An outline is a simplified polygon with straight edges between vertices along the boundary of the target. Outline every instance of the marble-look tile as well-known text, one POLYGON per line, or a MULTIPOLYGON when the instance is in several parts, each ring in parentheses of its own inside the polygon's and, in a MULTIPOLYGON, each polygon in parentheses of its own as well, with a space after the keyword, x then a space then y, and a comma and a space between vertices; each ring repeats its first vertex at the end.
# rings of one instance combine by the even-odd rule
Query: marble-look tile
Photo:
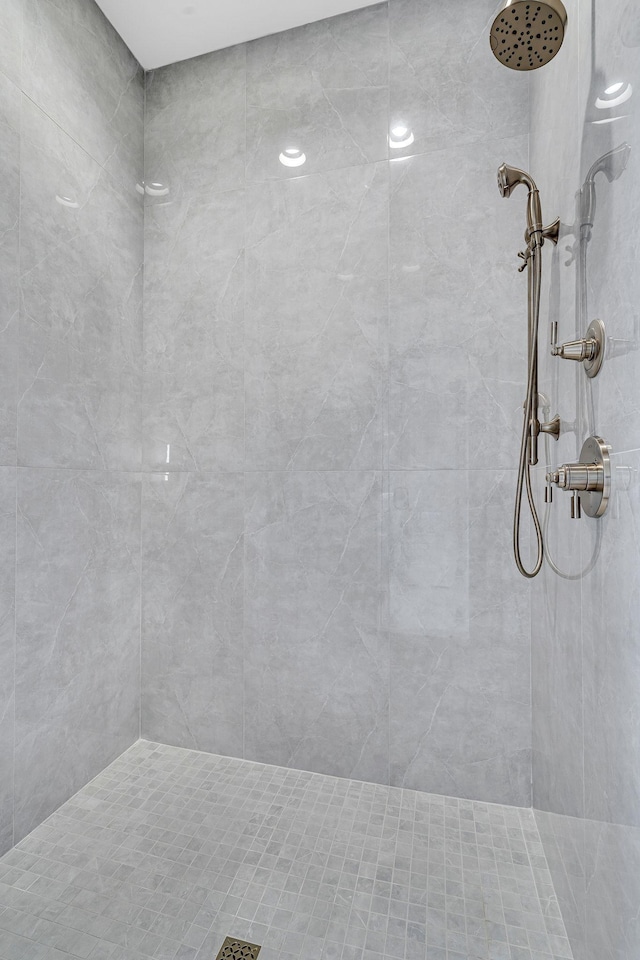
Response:
POLYGON ((20 93, 17 87, 0 73, 0 137, 2 144, 0 155, 0 180, 2 184, 0 195, 0 436, 0 464, 15 465, 16 456, 17 351, 19 295, 20 141, 20 93))
POLYGON ((390 472, 389 504, 389 535, 390 629, 401 636, 438 636, 446 639, 467 637, 469 629, 469 518, 470 476, 467 471, 390 472))
POLYGON ((21 279, 22 299, 18 401, 18 458, 21 465, 128 470, 139 468, 142 335, 142 206, 139 197, 124 194, 107 173, 25 96, 22 103, 21 216, 21 279))
POLYGON ((4 0, 0 7, 0 71, 16 83, 20 83, 22 73, 21 69, 23 26, 23 0, 4 0))
POLYGON ((240 45, 158 69, 147 75, 146 89, 145 140, 145 178, 149 203, 165 202, 167 194, 174 199, 204 195, 239 188, 244 185, 245 163, 245 126, 246 58, 244 46, 240 45))
POLYGON ((583 573, 572 583, 547 569, 535 595, 533 627, 534 803, 556 812, 536 815, 576 960, 632 960, 639 952, 638 907, 640 900, 638 860, 640 714, 637 701, 640 649, 636 641, 638 614, 638 446, 638 268, 638 107, 634 96, 617 109, 600 109, 595 102, 613 82, 640 83, 634 15, 626 0, 580 0, 569 9, 570 23, 561 53, 542 71, 533 74, 531 108, 531 167, 547 210, 562 217, 562 235, 543 289, 543 309, 560 322, 560 340, 582 335, 589 321, 598 315, 606 324, 609 339, 604 367, 595 381, 542 354, 541 386, 563 418, 563 435, 551 454, 555 462, 575 459, 587 434, 601 434, 613 447, 613 498, 605 518, 574 523, 567 518, 568 498, 557 495, 547 542, 551 555, 564 573, 583 573), (627 144, 625 163, 612 167, 605 162, 608 153, 627 144), (587 178, 595 205, 581 205, 579 191, 587 178), (555 814, 579 813, 580 820, 555 814))
MULTIPOLYGON (((556 916, 559 907, 570 941, 574 960, 600 960, 599 956, 590 953, 586 937, 586 856, 585 835, 587 823, 582 819, 536 810, 535 817, 556 896, 549 900, 545 912, 548 917, 556 916)), ((632 960, 630 956, 623 959, 632 960)))
POLYGON ((454 4, 426 3, 422 0, 393 0, 389 6, 390 56, 390 129, 402 125, 413 134, 413 139, 405 148, 393 149, 392 154, 401 156, 434 151, 446 147, 526 134, 528 130, 528 76, 504 68, 490 53, 489 30, 497 10, 494 0, 459 0, 454 4))
MULTIPOLYGON (((640 447, 640 391, 637 386, 640 364, 640 319, 637 306, 640 296, 640 273, 637 268, 640 251, 640 232, 638 225, 640 198, 637 185, 640 174, 640 113, 632 98, 628 116, 615 125, 615 137, 603 137, 600 130, 591 124, 585 124, 585 166, 605 167, 609 173, 600 172, 594 175, 595 213, 585 253, 584 289, 585 317, 583 326, 596 316, 604 321, 608 339, 608 356, 598 377, 584 386, 593 411, 593 424, 600 431, 606 430, 606 438, 616 452, 640 447), (625 169, 621 172, 623 160, 616 171, 599 158, 606 156, 612 146, 628 150, 625 169), (618 177, 609 183, 607 177, 617 173, 618 177)), ((640 70, 631 68, 631 61, 614 69, 637 89, 640 84, 640 70)))
POLYGON ((132 190, 143 175, 143 116, 144 104, 143 73, 136 60, 96 4, 81 0, 24 0, 23 91, 118 180, 132 190))
POLYGON ((613 454, 612 462, 615 485, 612 506, 599 525, 601 531, 598 560, 590 574, 583 580, 584 650, 583 668, 584 718, 585 813, 588 818, 640 827, 640 701, 638 695, 640 683, 640 638, 637 627, 640 617, 640 578, 633 575, 640 545, 640 451, 613 454))
POLYGON ((18 471, 18 534, 17 538, 15 836, 20 839, 131 744, 139 735, 140 577, 140 482, 136 475, 65 470, 22 469, 18 471))
POLYGON ((68 960, 70 955, 98 960, 212 960, 228 933, 261 945, 260 960, 445 960, 563 960, 572 958, 531 810, 443 797, 192 751, 140 740, 0 861, 0 934, 3 955, 13 960, 68 960), (47 948, 53 942, 64 945, 65 953, 47 948))
POLYGON ((570 497, 557 490, 552 506, 543 505, 544 467, 536 471, 534 488, 545 540, 545 565, 532 586, 532 622, 531 633, 533 720, 533 805, 538 809, 577 818, 584 814, 584 791, 582 658, 583 644, 582 572, 589 563, 592 554, 588 548, 589 532, 586 526, 570 519, 570 497))
POLYGON ((16 531, 16 485, 15 468, 1 467, 0 472, 0 856, 10 848, 13 842, 14 689, 15 633, 15 553, 16 531))
POLYGON ((243 614, 243 475, 156 474, 143 479, 143 588, 142 735, 160 741, 211 752, 241 756, 243 747, 243 614))
MULTIPOLYGON (((640 831, 636 827, 536 811, 536 818, 549 869, 572 949, 574 960, 635 960, 640 950, 640 926, 638 922, 640 902, 640 831)), ((547 916, 553 915, 555 904, 551 900, 547 916)))
POLYGON ((530 798, 529 604, 525 584, 517 581, 512 559, 510 523, 515 472, 431 471, 392 473, 390 487, 390 660, 391 668, 390 723, 391 783, 409 788, 504 803, 528 805, 530 798))
POLYGON ((389 468, 394 469, 447 469, 485 466, 489 447, 493 466, 508 468, 516 464, 526 376, 526 282, 517 271, 517 253, 522 245, 526 193, 507 204, 499 195, 495 184, 497 167, 505 159, 517 165, 526 163, 527 138, 485 142, 390 163, 390 314, 389 337, 389 468))
POLYGON ((144 387, 143 452, 145 468, 164 470, 241 470, 244 465, 244 371, 243 367, 244 257, 244 192, 234 191, 203 199, 192 198, 147 207, 145 220, 144 387))
MULTIPOLYGON (((580 524, 570 519, 570 498, 558 490, 550 507, 543 505, 545 468, 576 460, 585 434, 582 391, 586 380, 583 370, 549 355, 546 321, 557 321, 560 341, 582 336, 576 272, 580 266, 577 193, 580 183, 580 150, 581 128, 579 76, 579 27, 572 15, 573 28, 567 32, 561 53, 531 80, 531 136, 530 169, 540 190, 545 222, 561 217, 561 236, 556 249, 547 243, 543 251, 543 277, 539 364, 539 390, 549 398, 548 416, 561 415, 561 436, 557 443, 545 439, 539 448, 540 466, 535 475, 535 494, 544 528, 546 560, 541 574, 532 585, 533 794, 536 808, 578 818, 584 814, 582 654, 583 623, 582 574, 590 559, 588 519, 580 524), (556 123, 563 136, 549 137, 556 123), (560 86, 564 96, 556 96, 560 86)), ((573 920, 573 940, 579 921, 573 920)))
POLYGON ((259 184, 248 189, 246 332, 246 460, 248 469, 378 469, 381 465, 381 385, 387 312, 387 175, 385 166, 379 163, 290 181, 259 184))
POLYGON ((307 158, 302 170, 306 174, 386 159, 388 154, 388 17, 386 4, 381 4, 254 41, 247 46, 247 177, 251 180, 298 177, 302 168, 283 165, 278 158, 288 147, 302 150, 307 158))
POLYGON ((353 472, 247 474, 246 486, 245 695, 245 756, 269 763, 388 783, 388 644, 380 625, 381 583, 380 474, 353 472))
MULTIPOLYGON (((640 955, 640 831, 637 827, 586 820, 584 824, 585 844, 585 929, 584 934, 585 960, 633 960, 640 955)), ((583 960, 579 955, 575 960, 583 960)))

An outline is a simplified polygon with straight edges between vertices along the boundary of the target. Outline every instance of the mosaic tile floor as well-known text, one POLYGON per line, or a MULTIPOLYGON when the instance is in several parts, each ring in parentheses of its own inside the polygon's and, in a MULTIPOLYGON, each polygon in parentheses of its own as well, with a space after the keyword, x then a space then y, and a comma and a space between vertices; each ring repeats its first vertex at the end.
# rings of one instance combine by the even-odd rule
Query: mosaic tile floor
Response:
POLYGON ((4 960, 67 960, 71 957, 95 960, 214 960, 228 935, 263 946, 259 960, 538 960, 565 960, 571 953, 533 817, 529 810, 446 798, 139 742, 0 861, 0 957, 4 960))

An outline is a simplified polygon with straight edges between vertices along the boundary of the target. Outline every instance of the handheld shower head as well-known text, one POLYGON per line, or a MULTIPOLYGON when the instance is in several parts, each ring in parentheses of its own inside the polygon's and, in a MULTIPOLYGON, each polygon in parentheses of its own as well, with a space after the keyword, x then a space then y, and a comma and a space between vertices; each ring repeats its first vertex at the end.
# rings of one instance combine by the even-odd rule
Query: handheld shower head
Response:
POLYGON ((510 69, 527 71, 539 68, 549 62, 557 53, 563 41, 567 20, 566 10, 561 0, 506 0, 494 21, 490 33, 490 42, 492 51, 498 60, 510 69))
POLYGON ((516 187, 522 183, 528 190, 527 219, 529 232, 542 231, 542 217, 538 190, 535 183, 530 175, 521 169, 503 163, 498 169, 497 180, 500 193, 503 198, 508 198, 516 187))
POLYGON ((529 191, 535 190, 536 186, 531 177, 524 171, 518 168, 503 163, 499 168, 497 176, 498 182, 498 186, 500 193, 503 198, 508 198, 516 187, 520 184, 524 184, 529 191))

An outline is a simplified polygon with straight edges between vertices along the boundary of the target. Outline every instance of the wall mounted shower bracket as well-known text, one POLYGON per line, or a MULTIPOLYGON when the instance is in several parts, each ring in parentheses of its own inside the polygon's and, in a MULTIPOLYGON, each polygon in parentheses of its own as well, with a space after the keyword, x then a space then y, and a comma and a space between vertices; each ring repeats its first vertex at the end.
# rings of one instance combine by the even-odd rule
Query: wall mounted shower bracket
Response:
POLYGON ((556 218, 551 224, 543 228, 542 234, 544 239, 550 240, 555 245, 557 245, 559 239, 560 225, 560 218, 556 218))
POLYGON ((583 363, 585 372, 589 378, 595 377, 600 371, 604 358, 606 340, 604 323, 597 318, 588 327, 585 338, 567 342, 559 345, 557 341, 557 322, 553 321, 551 325, 551 355, 583 363))
POLYGON ((529 226, 525 232, 525 240, 527 244, 526 250, 518 252, 518 257, 524 261, 522 265, 518 268, 519 272, 523 272, 526 268, 533 249, 538 244, 542 246, 545 239, 550 241, 556 246, 559 238, 560 219, 558 218, 546 227, 533 229, 529 226), (537 241, 537 234, 542 238, 537 241))
POLYGON ((538 422, 538 428, 539 432, 549 435, 556 441, 559 439, 561 428, 561 423, 560 418, 557 414, 553 419, 547 422, 538 422))
POLYGON ((572 493, 571 517, 579 520, 582 508, 588 516, 596 518, 605 514, 611 495, 611 467, 610 458, 611 448, 605 441, 595 435, 585 441, 580 454, 580 462, 565 464, 546 475, 547 485, 545 492, 545 502, 553 502, 553 484, 572 493))
MULTIPOLYGON (((550 420, 542 423, 536 416, 530 422, 530 432, 533 439, 537 439, 541 433, 551 436, 556 441, 559 439, 561 431, 561 418, 557 415, 550 420)), ((548 405, 546 396, 539 394, 539 405, 548 405)), ((523 409, 527 406, 523 403, 523 409)))

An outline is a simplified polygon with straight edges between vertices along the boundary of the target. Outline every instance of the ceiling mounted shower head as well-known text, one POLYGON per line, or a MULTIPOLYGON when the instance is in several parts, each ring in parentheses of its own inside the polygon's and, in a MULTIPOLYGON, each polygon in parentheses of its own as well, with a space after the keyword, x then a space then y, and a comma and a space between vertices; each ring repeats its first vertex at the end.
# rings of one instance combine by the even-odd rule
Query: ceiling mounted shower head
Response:
POLYGON ((508 0, 494 20, 490 34, 491 49, 498 60, 511 69, 525 71, 536 69, 548 63, 557 53, 563 41, 567 20, 567 13, 561 0, 508 0))

